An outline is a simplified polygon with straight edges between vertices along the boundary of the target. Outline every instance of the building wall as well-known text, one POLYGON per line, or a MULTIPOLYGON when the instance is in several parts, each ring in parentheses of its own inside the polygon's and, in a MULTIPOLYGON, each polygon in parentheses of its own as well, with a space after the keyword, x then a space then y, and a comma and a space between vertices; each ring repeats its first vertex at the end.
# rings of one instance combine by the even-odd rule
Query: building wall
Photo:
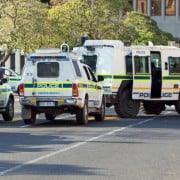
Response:
POLYGON ((180 39, 180 0, 133 0, 133 6, 134 10, 146 14, 156 21, 161 30, 166 31, 164 32, 169 32, 175 37, 180 39))
POLYGON ((21 74, 25 63, 26 61, 26 60, 25 56, 21 54, 20 50, 16 50, 9 58, 6 62, 5 65, 6 67, 11 69, 15 71, 16 73, 21 74))

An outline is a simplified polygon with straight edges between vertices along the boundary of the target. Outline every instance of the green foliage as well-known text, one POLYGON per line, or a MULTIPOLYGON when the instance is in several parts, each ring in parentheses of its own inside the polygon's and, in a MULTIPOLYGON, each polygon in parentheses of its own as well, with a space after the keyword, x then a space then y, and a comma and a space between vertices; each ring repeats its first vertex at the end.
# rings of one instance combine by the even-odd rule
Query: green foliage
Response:
MULTIPOLYGON (((156 22, 148 16, 147 15, 136 12, 128 12, 126 17, 124 21, 123 22, 124 27, 130 31, 133 34, 130 39, 131 42, 127 42, 129 43, 136 44, 147 44, 149 40, 150 41, 157 45, 167 45, 168 40, 173 40, 173 36, 169 33, 161 31, 158 26, 156 22)), ((128 39, 124 39, 124 42, 128 41, 126 40, 128 39)), ((123 35, 122 33, 121 35, 123 35)), ((123 39, 123 36, 122 37, 123 39)))
POLYGON ((0 31, 1 35, 0 40, 0 44, 6 46, 6 52, 7 56, 2 61, 6 61, 13 49, 17 49, 18 48, 23 49, 24 53, 30 52, 36 48, 43 46, 44 45, 45 47, 48 43, 47 39, 51 39, 46 36, 47 35, 49 30, 48 23, 46 20, 47 13, 48 11, 47 6, 46 6, 38 1, 40 0, 1 0, 0 7, 0 31))
POLYGON ((150 19, 148 16, 132 11, 132 7, 130 7, 127 0, 115 0, 111 1, 107 0, 67 0, 57 6, 50 7, 46 4, 42 3, 38 0, 1 0, 0 7, 0 44, 7 48, 4 49, 10 54, 12 50, 18 48, 22 49, 25 53, 29 53, 35 49, 43 47, 59 47, 61 43, 66 42, 72 47, 80 44, 81 37, 85 35, 89 37, 89 39, 118 39, 129 44, 147 44, 150 40, 155 44, 167 44, 167 40, 174 40, 171 34, 161 31, 154 20, 150 19))

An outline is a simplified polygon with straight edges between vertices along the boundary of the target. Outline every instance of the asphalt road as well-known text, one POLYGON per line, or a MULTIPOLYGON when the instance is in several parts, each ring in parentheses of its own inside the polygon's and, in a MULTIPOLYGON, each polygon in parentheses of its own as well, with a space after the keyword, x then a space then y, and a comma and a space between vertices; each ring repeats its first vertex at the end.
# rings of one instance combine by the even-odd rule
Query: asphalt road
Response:
POLYGON ((49 122, 45 120, 43 115, 39 116, 35 126, 24 125, 23 121, 20 116, 20 105, 16 100, 15 119, 11 122, 5 122, 0 119, 0 179, 15 180, 50 180, 77 180, 136 180, 180 180, 180 116, 174 111, 174 107, 169 107, 159 116, 147 116, 140 112, 136 119, 122 119, 117 117, 112 108, 106 111, 107 116, 105 121, 101 122, 97 122, 90 118, 87 126, 81 126, 77 125, 73 116, 66 114, 60 116, 53 122, 49 122))

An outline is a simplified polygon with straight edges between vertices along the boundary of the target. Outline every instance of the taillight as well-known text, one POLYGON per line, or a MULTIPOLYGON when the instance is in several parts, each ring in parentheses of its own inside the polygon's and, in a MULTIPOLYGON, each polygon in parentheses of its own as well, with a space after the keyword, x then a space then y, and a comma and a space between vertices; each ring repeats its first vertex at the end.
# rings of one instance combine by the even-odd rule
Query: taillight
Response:
POLYGON ((24 97, 24 84, 20 84, 18 87, 18 94, 20 97, 24 97))
POLYGON ((73 83, 72 86, 72 97, 78 97, 79 95, 78 88, 78 84, 77 83, 73 83))

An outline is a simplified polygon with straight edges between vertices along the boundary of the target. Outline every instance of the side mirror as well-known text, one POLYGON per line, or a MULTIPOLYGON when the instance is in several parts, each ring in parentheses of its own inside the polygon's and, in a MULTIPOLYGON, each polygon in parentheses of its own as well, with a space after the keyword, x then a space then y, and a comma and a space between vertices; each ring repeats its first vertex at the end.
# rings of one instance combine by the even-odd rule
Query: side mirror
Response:
POLYGON ((98 75, 97 80, 98 78, 98 82, 103 81, 104 81, 104 77, 102 75, 98 75))

